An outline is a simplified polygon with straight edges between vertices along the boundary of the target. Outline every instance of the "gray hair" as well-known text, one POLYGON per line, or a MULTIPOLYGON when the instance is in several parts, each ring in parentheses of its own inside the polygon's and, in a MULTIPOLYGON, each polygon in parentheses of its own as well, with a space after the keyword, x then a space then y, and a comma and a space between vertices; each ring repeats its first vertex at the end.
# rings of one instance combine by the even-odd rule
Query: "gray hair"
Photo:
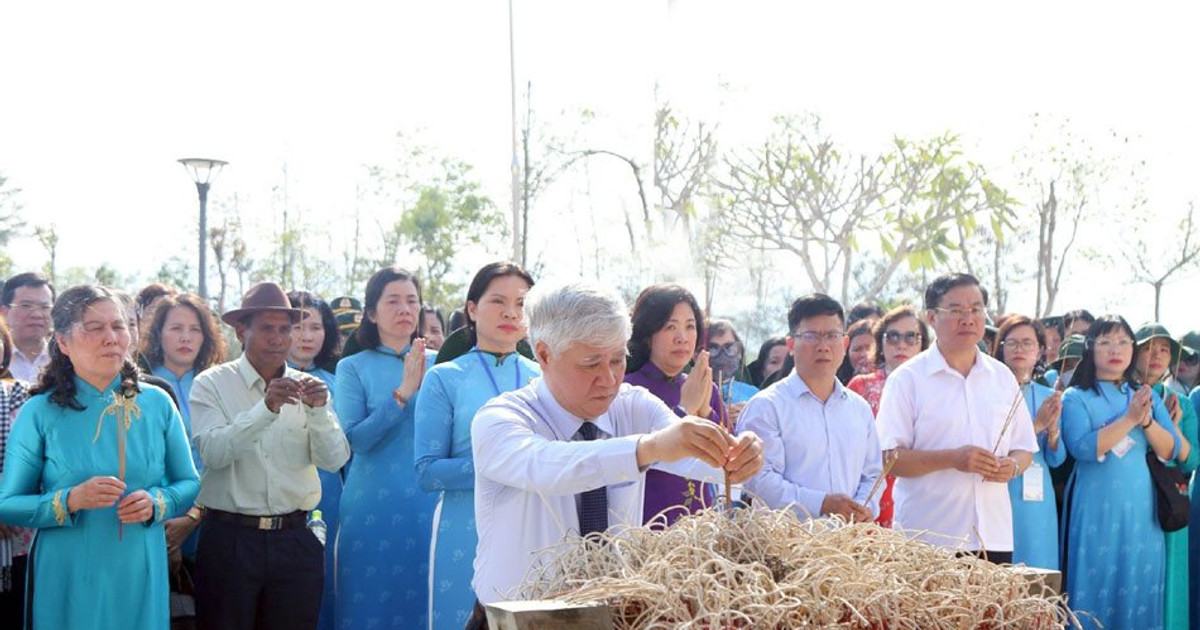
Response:
POLYGON ((546 287, 540 284, 529 291, 524 304, 524 315, 528 327, 531 344, 544 343, 553 355, 559 355, 573 343, 605 347, 625 347, 631 335, 631 324, 628 310, 622 298, 612 290, 590 283, 572 283, 546 287))

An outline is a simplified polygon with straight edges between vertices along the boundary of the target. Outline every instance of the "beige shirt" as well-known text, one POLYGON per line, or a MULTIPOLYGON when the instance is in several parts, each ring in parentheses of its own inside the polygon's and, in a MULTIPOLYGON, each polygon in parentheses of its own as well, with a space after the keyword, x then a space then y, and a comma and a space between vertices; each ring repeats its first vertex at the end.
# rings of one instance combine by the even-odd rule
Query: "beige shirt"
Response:
MULTIPOLYGON (((237 360, 210 368, 196 377, 190 395, 193 439, 202 464, 201 487, 197 503, 206 507, 249 515, 276 515, 316 508, 322 491, 316 467, 332 471, 340 469, 350 457, 349 445, 332 409, 332 401, 321 407, 285 404, 276 415, 265 406, 266 383, 244 355, 237 360)), ((284 372, 286 377, 299 378, 304 374, 289 367, 284 372)))

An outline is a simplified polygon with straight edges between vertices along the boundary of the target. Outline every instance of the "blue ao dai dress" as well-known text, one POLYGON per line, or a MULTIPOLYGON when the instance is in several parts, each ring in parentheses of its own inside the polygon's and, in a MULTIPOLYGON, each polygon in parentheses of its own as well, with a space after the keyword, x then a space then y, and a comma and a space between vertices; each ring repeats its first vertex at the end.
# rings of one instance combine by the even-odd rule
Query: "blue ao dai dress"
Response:
POLYGON ((101 391, 76 377, 77 400, 84 408, 76 411, 51 402, 45 392, 29 399, 22 408, 10 434, 3 480, 0 486, 0 521, 38 529, 30 557, 30 585, 33 600, 26 612, 26 625, 37 630, 161 630, 169 627, 168 570, 163 521, 186 512, 200 489, 182 420, 167 393, 144 383, 135 401, 141 415, 134 417, 126 434, 126 483, 129 491, 144 489, 155 502, 154 517, 147 523, 119 526, 116 507, 68 512, 67 501, 70 490, 94 476, 119 476, 118 423, 112 414, 103 414, 119 385, 119 377, 101 391))
MULTIPOLYGON (((1065 530, 1065 586, 1073 610, 1080 613, 1085 628, 1112 630, 1158 630, 1162 628, 1165 569, 1164 534, 1156 519, 1154 490, 1144 455, 1150 447, 1142 428, 1136 426, 1126 435, 1134 442, 1123 457, 1111 450, 1100 457, 1097 452, 1098 432, 1125 413, 1134 391, 1127 385, 1118 386, 1107 382, 1098 384, 1099 391, 1070 387, 1063 396, 1062 437, 1076 464, 1068 485, 1067 523, 1065 530)), ((1152 419, 1174 436, 1176 431, 1159 396, 1154 395, 1152 419)))
MULTIPOLYGON (((339 630, 399 629, 410 630, 427 626, 429 538, 435 495, 419 489, 414 466, 414 414, 420 393, 401 409, 391 394, 403 381, 403 360, 411 346, 398 353, 382 344, 340 360, 337 370, 334 405, 352 450, 342 494, 338 540, 335 627, 339 630)), ((427 365, 431 366, 437 354, 427 350, 427 365)))
MULTIPOLYGON (((1194 490, 1198 477, 1194 475, 1192 479, 1192 500, 1190 504, 1188 535, 1189 541, 1189 600, 1191 605, 1189 613, 1189 629, 1194 630, 1200 630, 1200 503, 1195 496, 1194 490)), ((1200 418, 1200 385, 1191 390, 1189 397, 1196 416, 1200 418)), ((1193 442, 1192 446, 1193 450, 1200 448, 1200 444, 1193 442)))
POLYGON ((477 540, 474 506, 474 472, 471 437, 471 423, 477 410, 500 393, 521 388, 541 373, 538 364, 516 353, 507 354, 501 358, 475 349, 451 361, 435 365, 425 377, 416 411, 416 469, 422 488, 440 495, 432 525, 429 613, 431 630, 461 630, 471 614, 475 598, 471 585, 477 540))
MULTIPOLYGON (((321 499, 316 509, 322 511, 322 519, 326 524, 325 563, 325 579, 318 630, 333 630, 335 609, 335 557, 336 543, 339 526, 339 516, 343 482, 342 471, 329 471, 317 468, 321 486, 321 499)), ((333 373, 312 365, 305 368, 301 368, 289 362, 289 366, 317 377, 323 381, 329 389, 330 398, 336 401, 335 389, 335 377, 333 373)))
MULTIPOLYGON (((1008 485, 1013 514, 1013 562, 1046 569, 1059 570, 1059 544, 1058 517, 1055 501, 1055 494, 1049 469, 1062 465, 1066 457, 1066 449, 1061 433, 1056 449, 1049 449, 1048 431, 1041 431, 1037 436, 1039 451, 1033 454, 1033 463, 1040 466, 1041 499, 1025 500, 1025 474, 1013 479, 1008 485)), ((1053 394, 1054 390, 1038 383, 1027 383, 1022 389, 1031 417, 1035 417, 1039 407, 1053 394)), ((1037 474, 1028 470, 1026 474, 1037 474)))

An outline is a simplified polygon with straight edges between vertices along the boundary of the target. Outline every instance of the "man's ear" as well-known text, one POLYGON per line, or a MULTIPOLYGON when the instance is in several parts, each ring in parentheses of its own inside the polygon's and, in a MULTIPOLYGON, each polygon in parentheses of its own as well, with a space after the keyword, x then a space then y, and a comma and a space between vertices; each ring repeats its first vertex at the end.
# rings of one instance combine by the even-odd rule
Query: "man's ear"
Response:
POLYGON ((544 368, 548 363, 552 353, 546 343, 542 341, 537 341, 535 344, 534 351, 535 357, 540 365, 544 368))

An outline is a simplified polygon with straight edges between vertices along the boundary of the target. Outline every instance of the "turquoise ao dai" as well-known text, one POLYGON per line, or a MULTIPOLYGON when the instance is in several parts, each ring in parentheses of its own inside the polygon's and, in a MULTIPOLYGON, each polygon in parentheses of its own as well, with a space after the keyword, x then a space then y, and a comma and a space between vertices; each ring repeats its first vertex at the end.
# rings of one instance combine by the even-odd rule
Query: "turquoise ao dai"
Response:
MULTIPOLYGON (((1125 413, 1132 395, 1130 386, 1101 383, 1098 391, 1071 387, 1063 396, 1062 437, 1076 464, 1067 488, 1065 540, 1065 586, 1073 611, 1088 613, 1080 616, 1085 628, 1113 630, 1157 630, 1162 628, 1165 563, 1164 535, 1156 520, 1154 491, 1145 458, 1149 443, 1142 428, 1136 426, 1127 433, 1133 444, 1123 457, 1112 451, 1100 456, 1097 452, 1098 432, 1125 413)), ((1159 396, 1153 396, 1153 420, 1175 437, 1175 429, 1159 396)))
POLYGON ((126 481, 128 492, 144 488, 155 502, 154 515, 149 523, 119 525, 116 507, 68 512, 67 499, 72 488, 95 476, 119 476, 118 427, 112 414, 102 415, 120 382, 117 378, 101 391, 76 377, 77 400, 85 408, 76 411, 50 402, 47 393, 34 396, 24 405, 10 435, 0 497, 0 521, 38 529, 30 557, 30 581, 34 596, 26 624, 37 630, 159 630, 169 628, 168 572, 163 521, 182 514, 190 507, 200 488, 183 422, 166 392, 143 383, 136 402, 141 414, 133 419, 126 436, 126 481))
POLYGON ((507 354, 501 359, 474 349, 465 355, 433 367, 424 378, 416 411, 416 468, 422 489, 437 493, 440 498, 434 515, 432 527, 429 611, 431 630, 462 630, 471 613, 476 598, 471 586, 477 541, 474 507, 474 471, 471 437, 471 423, 478 409, 500 393, 521 388, 541 373, 538 364, 516 353, 507 354))
MULTIPOLYGON (((353 453, 343 486, 337 552, 335 626, 338 630, 405 629, 424 628, 427 624, 430 524, 436 496, 419 488, 414 465, 414 414, 420 392, 401 409, 391 394, 403 381, 403 360, 410 348, 398 353, 384 345, 355 354, 340 361, 336 373, 334 405, 353 453)), ((427 350, 427 366, 431 366, 437 354, 427 350)))
MULTIPOLYGON (((1025 475, 1019 476, 1009 482, 1008 487, 1012 506, 1014 543, 1013 564, 1023 563, 1029 566, 1054 570, 1059 568, 1059 540, 1058 517, 1050 469, 1062 465, 1066 457, 1066 448, 1061 434, 1055 449, 1050 449, 1048 431, 1041 431, 1037 436, 1039 451, 1032 455, 1032 462, 1041 467, 1041 500, 1025 500, 1025 475)), ((1038 383, 1031 383, 1021 386, 1031 418, 1035 418, 1039 407, 1053 394, 1054 390, 1038 383)))

